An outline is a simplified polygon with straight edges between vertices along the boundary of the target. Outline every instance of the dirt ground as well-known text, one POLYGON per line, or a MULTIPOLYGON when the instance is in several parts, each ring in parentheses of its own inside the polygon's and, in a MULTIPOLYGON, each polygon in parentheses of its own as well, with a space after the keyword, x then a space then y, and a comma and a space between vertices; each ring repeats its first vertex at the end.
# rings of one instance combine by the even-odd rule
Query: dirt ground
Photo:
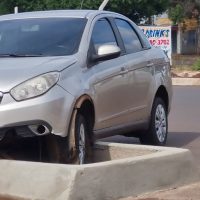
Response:
POLYGON ((179 71, 181 70, 172 69, 171 72, 172 77, 175 78, 200 78, 200 71, 191 71, 187 70, 179 71))
POLYGON ((132 197, 125 198, 119 200, 200 200, 200 182, 197 183, 185 186, 178 188, 170 189, 168 190, 155 192, 143 195, 136 198, 132 197))

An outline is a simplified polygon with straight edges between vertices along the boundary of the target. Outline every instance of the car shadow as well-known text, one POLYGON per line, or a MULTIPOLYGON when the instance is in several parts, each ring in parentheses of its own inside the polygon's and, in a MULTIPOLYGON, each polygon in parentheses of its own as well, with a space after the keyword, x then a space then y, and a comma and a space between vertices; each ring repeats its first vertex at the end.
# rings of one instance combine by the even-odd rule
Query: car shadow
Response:
POLYGON ((179 147, 181 148, 186 146, 190 143, 199 138, 200 138, 200 133, 196 132, 169 132, 168 136, 167 145, 167 146, 172 147, 179 147))
MULTIPOLYGON (((186 146, 190 143, 199 138, 200 140, 200 133, 196 132, 169 132, 166 146, 171 147, 175 147, 182 148, 186 146)), ((138 138, 131 137, 119 136, 115 136, 107 138, 101 140, 101 141, 110 142, 118 143, 133 144, 140 144, 140 142, 138 138)))

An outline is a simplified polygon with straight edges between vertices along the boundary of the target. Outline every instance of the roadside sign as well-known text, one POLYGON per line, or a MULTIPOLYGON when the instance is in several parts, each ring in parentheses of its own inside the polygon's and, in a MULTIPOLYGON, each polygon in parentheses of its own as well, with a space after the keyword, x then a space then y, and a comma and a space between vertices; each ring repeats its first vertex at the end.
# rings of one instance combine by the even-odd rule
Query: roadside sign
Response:
POLYGON ((167 54, 171 62, 172 47, 171 32, 171 26, 140 26, 140 27, 143 31, 146 36, 149 40, 152 46, 159 47, 167 54))

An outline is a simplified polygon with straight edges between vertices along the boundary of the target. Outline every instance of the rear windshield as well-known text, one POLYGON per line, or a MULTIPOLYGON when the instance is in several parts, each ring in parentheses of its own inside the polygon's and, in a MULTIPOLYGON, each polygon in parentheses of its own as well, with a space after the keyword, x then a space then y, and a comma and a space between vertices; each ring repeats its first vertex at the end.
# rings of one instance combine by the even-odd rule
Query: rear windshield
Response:
POLYGON ((86 23, 86 19, 72 18, 38 18, 36 19, 20 19, 12 20, 0 21, 0 55, 5 55, 9 54, 18 55, 53 56, 58 56, 71 55, 77 52, 78 50, 83 31, 86 23))

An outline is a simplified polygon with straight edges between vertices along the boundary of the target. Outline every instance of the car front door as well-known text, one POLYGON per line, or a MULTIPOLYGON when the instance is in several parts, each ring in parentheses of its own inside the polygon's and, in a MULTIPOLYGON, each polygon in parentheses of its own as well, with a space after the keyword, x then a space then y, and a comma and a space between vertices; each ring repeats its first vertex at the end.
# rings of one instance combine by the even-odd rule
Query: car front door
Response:
MULTIPOLYGON (((103 129, 105 128, 114 127, 124 123, 129 119, 128 114, 129 106, 130 102, 126 97, 129 92, 128 87, 128 81, 127 77, 128 75, 125 63, 126 63, 126 57, 122 55, 117 58, 95 63, 93 64, 92 68, 94 76, 93 89, 95 94, 94 95, 95 113, 96 117, 95 130, 103 129)), ((102 18, 97 20, 93 28, 91 39, 91 45, 90 54, 96 54, 99 46, 108 44, 109 45, 119 45, 117 41, 116 36, 108 19, 102 18)))

